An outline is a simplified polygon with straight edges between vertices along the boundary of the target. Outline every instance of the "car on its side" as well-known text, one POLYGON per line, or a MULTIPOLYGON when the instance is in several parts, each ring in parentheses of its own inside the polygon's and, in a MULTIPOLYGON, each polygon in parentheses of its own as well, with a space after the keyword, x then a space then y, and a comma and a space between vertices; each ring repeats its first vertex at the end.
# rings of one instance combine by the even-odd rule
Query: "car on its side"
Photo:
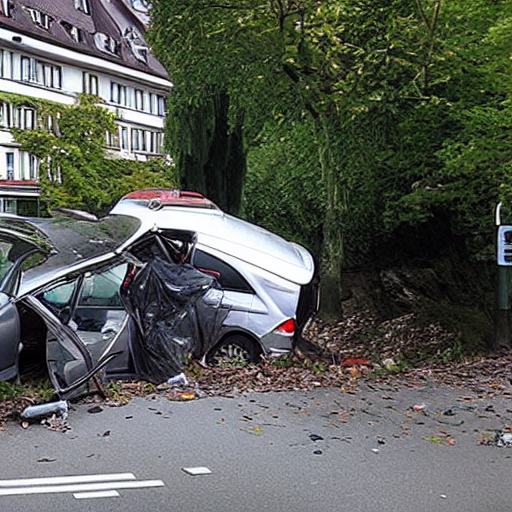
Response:
POLYGON ((255 361, 262 355, 278 355, 290 352, 317 305, 317 288, 314 262, 308 251, 256 226, 224 213, 199 194, 176 191, 146 190, 132 193, 122 199, 107 217, 97 220, 64 216, 48 219, 30 219, 7 215, 0 216, 0 380, 7 380, 34 371, 47 372, 59 396, 68 398, 84 391, 93 376, 101 370, 116 378, 140 378, 160 383, 181 371, 184 359, 191 356, 212 364, 227 357, 255 361))

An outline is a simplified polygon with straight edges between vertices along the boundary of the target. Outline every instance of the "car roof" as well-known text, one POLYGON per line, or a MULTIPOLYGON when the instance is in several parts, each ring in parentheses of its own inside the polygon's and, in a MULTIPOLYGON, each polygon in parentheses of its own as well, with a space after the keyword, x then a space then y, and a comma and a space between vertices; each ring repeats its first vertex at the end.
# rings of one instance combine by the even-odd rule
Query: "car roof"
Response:
MULTIPOLYGON (((311 281, 314 271, 313 258, 305 248, 287 241, 275 234, 248 222, 225 213, 216 207, 212 209, 209 204, 203 208, 196 204, 191 209, 190 204, 163 204, 154 209, 150 205, 151 199, 142 200, 138 198, 126 197, 116 204, 110 214, 115 215, 120 214, 134 216, 141 219, 142 224, 139 232, 131 239, 126 242, 125 246, 131 244, 145 232, 155 229, 181 229, 197 233, 197 247, 210 248, 241 260, 268 271, 297 284, 305 284, 311 281)), ((188 201, 197 199, 201 202, 201 198, 189 197, 188 201)))
POLYGON ((46 243, 40 250, 46 255, 44 260, 25 271, 19 294, 28 292, 44 284, 48 281, 92 261, 102 260, 108 255, 114 256, 118 247, 127 239, 137 232, 141 223, 139 219, 132 217, 108 216, 96 222, 65 217, 49 218, 26 218, 11 216, 0 216, 2 226, 10 226, 12 235, 18 233, 17 237, 26 232, 40 233, 39 238, 46 243))

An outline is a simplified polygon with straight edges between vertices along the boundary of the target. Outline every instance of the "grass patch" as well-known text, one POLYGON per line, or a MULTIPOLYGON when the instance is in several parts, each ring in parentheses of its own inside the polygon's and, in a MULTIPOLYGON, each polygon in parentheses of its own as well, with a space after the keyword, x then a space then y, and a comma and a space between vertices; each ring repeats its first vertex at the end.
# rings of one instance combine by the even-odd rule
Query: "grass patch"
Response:
POLYGON ((7 400, 13 400, 25 398, 36 403, 42 403, 50 401, 53 398, 54 390, 49 381, 38 381, 36 382, 28 382, 24 384, 11 383, 7 382, 0 382, 0 400, 4 401, 7 400))

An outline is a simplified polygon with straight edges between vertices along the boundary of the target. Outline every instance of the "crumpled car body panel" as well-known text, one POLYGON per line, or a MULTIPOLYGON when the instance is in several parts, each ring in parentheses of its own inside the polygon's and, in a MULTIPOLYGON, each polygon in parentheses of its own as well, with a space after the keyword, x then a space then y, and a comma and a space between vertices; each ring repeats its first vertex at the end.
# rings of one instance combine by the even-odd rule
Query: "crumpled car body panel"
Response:
MULTIPOLYGON (((153 226, 142 229, 143 221, 135 216, 116 214, 95 222, 76 218, 26 219, 10 215, 0 216, 0 381, 28 375, 42 373, 49 376, 59 398, 68 399, 92 390, 98 374, 118 378, 142 379, 158 384, 182 372, 185 363, 190 357, 203 358, 229 336, 246 336, 265 353, 273 345, 284 352, 292 347, 293 338, 276 331, 278 325, 295 314, 306 286, 286 279, 236 256, 198 243, 198 233, 189 226, 153 226)), ((285 242, 279 240, 279 251, 285 242)))

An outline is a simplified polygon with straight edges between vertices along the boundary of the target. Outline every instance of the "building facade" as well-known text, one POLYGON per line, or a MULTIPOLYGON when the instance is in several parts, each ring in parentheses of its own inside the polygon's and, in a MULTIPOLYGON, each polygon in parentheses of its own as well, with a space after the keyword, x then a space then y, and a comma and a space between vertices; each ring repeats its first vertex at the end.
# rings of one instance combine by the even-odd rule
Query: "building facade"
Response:
POLYGON ((148 5, 146 0, 0 0, 0 212, 17 213, 21 215, 38 215, 39 195, 38 183, 39 163, 34 156, 19 149, 10 132, 11 128, 34 129, 41 121, 35 108, 22 102, 24 97, 70 105, 75 104, 78 94, 87 93, 99 96, 103 106, 116 115, 117 133, 106 135, 106 149, 114 157, 143 160, 162 155, 165 114, 165 99, 173 87, 165 70, 154 57, 144 39, 148 5))

